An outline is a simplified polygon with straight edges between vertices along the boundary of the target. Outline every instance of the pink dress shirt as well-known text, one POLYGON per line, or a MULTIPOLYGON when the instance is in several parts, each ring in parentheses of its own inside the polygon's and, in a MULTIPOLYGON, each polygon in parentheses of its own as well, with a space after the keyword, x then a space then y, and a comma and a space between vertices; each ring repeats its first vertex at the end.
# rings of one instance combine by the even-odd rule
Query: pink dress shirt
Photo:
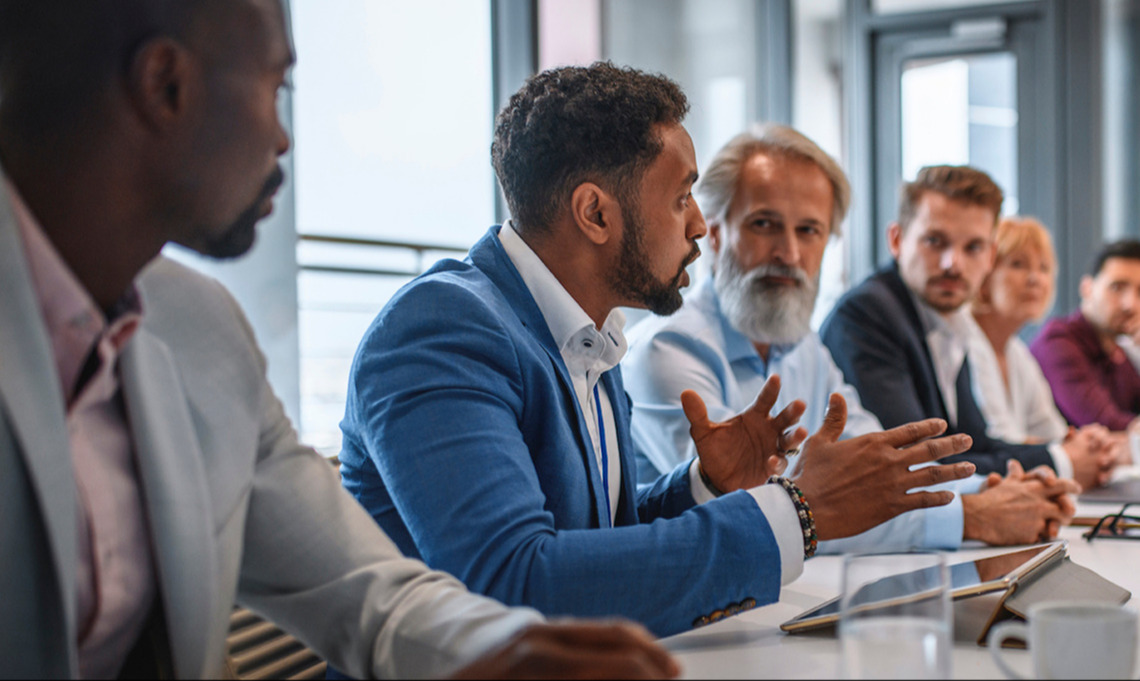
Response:
POLYGON ((50 339, 66 410, 66 419, 76 480, 78 561, 76 575, 79 668, 82 678, 115 677, 142 631, 157 589, 141 489, 134 464, 134 452, 117 369, 117 358, 140 324, 141 310, 137 294, 132 288, 116 306, 110 324, 51 244, 11 183, 6 183, 42 315, 50 339))

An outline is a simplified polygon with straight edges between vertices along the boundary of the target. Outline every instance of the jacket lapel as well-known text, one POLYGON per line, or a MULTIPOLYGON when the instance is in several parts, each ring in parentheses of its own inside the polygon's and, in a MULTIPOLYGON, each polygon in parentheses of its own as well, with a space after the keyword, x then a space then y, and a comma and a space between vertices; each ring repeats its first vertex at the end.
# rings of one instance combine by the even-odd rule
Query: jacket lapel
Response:
POLYGON ((216 562, 210 501, 199 443, 178 372, 166 346, 142 328, 126 347, 121 360, 123 390, 136 450, 136 457, 148 515, 160 591, 166 616, 177 677, 200 677, 211 671, 210 635, 213 628, 212 609, 216 599, 216 562))
POLYGON ((63 618, 66 626, 69 663, 74 674, 77 670, 75 572, 77 546, 76 531, 76 487, 59 378, 51 352, 52 345, 45 329, 17 229, 0 176, 0 293, 0 374, 0 410, 8 414, 15 441, 25 461, 39 506, 54 560, 55 577, 62 590, 63 618))
POLYGON ((906 320, 915 335, 915 341, 924 360, 921 368, 924 374, 921 378, 922 383, 927 389, 926 401, 929 408, 927 414, 948 420, 949 411, 942 396, 926 336, 925 330, 910 294, 898 271, 897 263, 892 263, 884 272, 884 281, 892 295, 895 297, 906 316, 906 320), (940 414, 933 414, 931 410, 941 408, 940 414))
MULTIPOLYGON (((522 278, 502 247, 497 235, 500 227, 494 227, 470 249, 469 256, 470 261, 491 280, 509 302, 521 323, 534 337, 549 357, 559 379, 563 392, 563 400, 569 405, 576 417, 580 456, 587 471, 591 494, 599 527, 606 527, 610 522, 601 522, 607 515, 605 499, 601 492, 603 486, 587 424, 574 390, 572 381, 560 351, 538 306, 522 278)), ((623 459, 623 483, 629 476, 623 459)), ((616 406, 611 390, 611 402, 616 406)))

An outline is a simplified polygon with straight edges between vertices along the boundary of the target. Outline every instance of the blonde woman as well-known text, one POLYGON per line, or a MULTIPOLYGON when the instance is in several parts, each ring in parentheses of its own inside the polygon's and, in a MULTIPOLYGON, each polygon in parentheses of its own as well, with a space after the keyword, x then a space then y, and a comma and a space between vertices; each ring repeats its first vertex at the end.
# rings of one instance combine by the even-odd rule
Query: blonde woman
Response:
POLYGON ((1050 387, 1036 361, 1017 334, 1027 323, 1041 319, 1052 306, 1055 292, 1055 256, 1051 238, 1046 228, 1034 218, 1008 217, 1001 220, 996 235, 996 257, 994 267, 983 283, 971 307, 976 326, 971 329, 968 349, 976 401, 987 421, 987 435, 1011 442, 1063 442, 1083 445, 1076 448, 1069 447, 1071 471, 1057 471, 1063 475, 1068 472, 1084 487, 1103 484, 1109 476, 1115 455, 1115 441, 1102 426, 1089 426, 1078 431, 1071 430, 1055 405, 1050 387))

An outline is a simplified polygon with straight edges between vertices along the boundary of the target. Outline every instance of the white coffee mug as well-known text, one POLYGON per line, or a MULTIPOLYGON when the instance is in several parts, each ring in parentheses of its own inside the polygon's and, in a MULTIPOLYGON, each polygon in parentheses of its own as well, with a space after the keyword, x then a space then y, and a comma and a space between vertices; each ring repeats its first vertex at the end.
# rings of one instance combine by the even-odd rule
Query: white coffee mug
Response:
POLYGON ((1137 641, 1137 613, 1113 604, 1070 601, 1054 601, 1035 604, 1029 608, 1028 622, 1003 622, 992 629, 987 640, 990 652, 1000 669, 1011 678, 1027 679, 1009 666, 1001 645, 1007 638, 1020 638, 1028 644, 1034 678, 1049 679, 1128 679, 1134 676, 1137 641))

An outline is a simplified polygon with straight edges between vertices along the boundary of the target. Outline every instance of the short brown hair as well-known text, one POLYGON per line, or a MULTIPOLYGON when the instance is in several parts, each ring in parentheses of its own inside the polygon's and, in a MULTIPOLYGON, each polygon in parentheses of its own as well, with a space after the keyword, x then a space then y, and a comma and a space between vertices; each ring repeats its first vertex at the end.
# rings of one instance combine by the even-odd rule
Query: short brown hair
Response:
POLYGON ((940 165, 922 167, 913 182, 904 182, 901 188, 898 216, 898 223, 904 231, 915 216, 923 194, 930 191, 940 194, 949 199, 989 209, 994 214, 994 226, 996 227, 1004 198, 1001 188, 983 171, 967 166, 940 165))

